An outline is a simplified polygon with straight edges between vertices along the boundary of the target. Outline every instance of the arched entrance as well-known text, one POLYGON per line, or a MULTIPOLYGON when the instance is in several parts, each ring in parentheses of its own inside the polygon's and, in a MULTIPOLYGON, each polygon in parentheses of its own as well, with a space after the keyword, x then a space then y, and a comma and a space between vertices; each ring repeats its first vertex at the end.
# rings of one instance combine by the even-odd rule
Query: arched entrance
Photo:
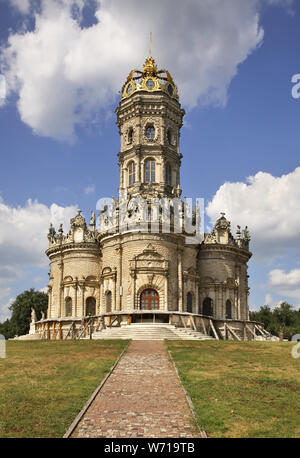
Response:
POLYGON ((159 308, 159 295, 157 291, 153 289, 146 289, 141 293, 140 300, 140 309, 143 310, 158 310, 159 308))

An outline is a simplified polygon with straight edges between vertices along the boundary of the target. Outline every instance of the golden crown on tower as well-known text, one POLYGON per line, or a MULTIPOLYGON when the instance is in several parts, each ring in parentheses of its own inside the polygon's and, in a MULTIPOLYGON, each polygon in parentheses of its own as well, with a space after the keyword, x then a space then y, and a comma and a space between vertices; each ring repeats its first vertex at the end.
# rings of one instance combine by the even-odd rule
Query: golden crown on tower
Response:
POLYGON ((154 59, 150 55, 146 60, 142 71, 135 69, 130 72, 122 89, 122 99, 125 99, 129 97, 133 94, 140 91, 153 92, 164 92, 172 98, 178 100, 179 98, 177 87, 168 71, 164 69, 158 70, 154 59))

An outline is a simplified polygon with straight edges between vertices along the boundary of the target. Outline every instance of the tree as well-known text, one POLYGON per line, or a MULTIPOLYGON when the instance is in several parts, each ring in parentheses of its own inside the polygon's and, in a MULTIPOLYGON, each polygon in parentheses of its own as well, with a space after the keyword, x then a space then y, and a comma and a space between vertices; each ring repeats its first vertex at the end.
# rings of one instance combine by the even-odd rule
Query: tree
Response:
POLYGON ((48 305, 48 295, 42 292, 36 291, 32 288, 29 290, 25 291, 18 296, 9 308, 12 312, 12 314, 7 331, 11 336, 28 334, 30 325, 31 317, 31 310, 32 308, 36 311, 37 320, 41 320, 41 312, 46 312, 48 305))
POLYGON ((290 340, 293 335, 300 333, 300 310, 294 310, 292 305, 291 305, 286 302, 282 302, 280 305, 273 310, 271 310, 269 306, 265 305, 261 307, 259 311, 255 312, 250 312, 250 318, 251 320, 260 322, 264 324, 265 329, 274 335, 279 336, 280 330, 281 328, 283 330, 284 338, 290 340))
POLYGON ((1 334, 6 338, 4 339, 8 339, 14 336, 10 326, 10 321, 8 318, 4 323, 0 323, 0 334, 1 334))

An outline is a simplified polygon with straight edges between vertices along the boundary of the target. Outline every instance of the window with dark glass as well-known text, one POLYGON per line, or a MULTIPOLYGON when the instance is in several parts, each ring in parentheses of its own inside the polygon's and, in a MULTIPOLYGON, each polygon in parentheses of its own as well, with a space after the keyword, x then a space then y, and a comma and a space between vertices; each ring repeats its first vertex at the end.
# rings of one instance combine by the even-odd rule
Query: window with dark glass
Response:
POLYGON ((155 138, 155 129, 153 125, 148 125, 145 130, 145 134, 147 139, 153 141, 155 138))
POLYGON ((111 291, 108 291, 106 294, 106 313, 110 313, 111 311, 112 295, 111 291))
POLYGON ((129 185, 133 185, 135 183, 136 179, 136 167, 135 162, 131 162, 129 165, 128 171, 129 175, 129 185))
POLYGON ((128 133, 128 143, 131 144, 132 144, 133 140, 133 128, 129 128, 128 133))
POLYGON ((68 317, 72 316, 72 299, 69 297, 68 296, 65 300, 65 316, 68 317))
POLYGON ((96 301, 94 297, 88 297, 86 301, 86 315, 95 315, 96 313, 96 301))
POLYGON ((226 319, 232 319, 232 305, 230 300, 227 300, 226 303, 226 319))
POLYGON ((188 313, 192 313, 193 311, 193 296, 191 292, 188 292, 187 295, 187 311, 188 313))
POLYGON ((145 181, 146 183, 150 183, 155 182, 155 161, 152 159, 148 159, 150 160, 146 160, 145 165, 145 181))
POLYGON ((207 297, 203 302, 203 315, 209 316, 213 316, 213 302, 211 298, 207 297))

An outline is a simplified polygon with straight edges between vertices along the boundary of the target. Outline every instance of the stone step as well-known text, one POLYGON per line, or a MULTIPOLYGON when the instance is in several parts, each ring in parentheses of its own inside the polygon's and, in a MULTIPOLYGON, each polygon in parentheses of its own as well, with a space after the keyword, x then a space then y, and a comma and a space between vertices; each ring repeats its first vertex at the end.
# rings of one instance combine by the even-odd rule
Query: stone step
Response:
MULTIPOLYGON (((118 327, 107 328, 101 331, 97 331, 93 333, 92 337, 94 340, 99 339, 115 339, 148 340, 162 340, 166 339, 175 340, 209 340, 213 338, 191 329, 177 328, 175 326, 167 324, 136 324, 135 324, 118 327)), ((84 338, 89 340, 89 336, 84 338)))

